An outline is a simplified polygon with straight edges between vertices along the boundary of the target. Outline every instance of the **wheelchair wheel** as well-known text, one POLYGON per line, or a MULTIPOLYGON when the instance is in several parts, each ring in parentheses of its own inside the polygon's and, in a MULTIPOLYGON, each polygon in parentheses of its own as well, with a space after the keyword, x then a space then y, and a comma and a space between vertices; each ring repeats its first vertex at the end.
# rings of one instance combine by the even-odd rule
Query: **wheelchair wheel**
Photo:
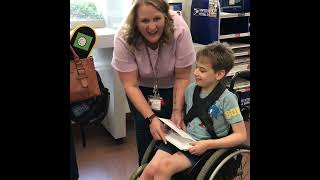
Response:
POLYGON ((242 144, 237 147, 231 148, 223 148, 218 150, 213 154, 211 156, 206 162, 197 176, 196 180, 250 180, 250 145, 242 144))
POLYGON ((209 178, 209 180, 216 180, 220 179, 229 180, 249 180, 250 178, 250 150, 248 149, 238 149, 227 156, 218 164, 214 170, 209 178))

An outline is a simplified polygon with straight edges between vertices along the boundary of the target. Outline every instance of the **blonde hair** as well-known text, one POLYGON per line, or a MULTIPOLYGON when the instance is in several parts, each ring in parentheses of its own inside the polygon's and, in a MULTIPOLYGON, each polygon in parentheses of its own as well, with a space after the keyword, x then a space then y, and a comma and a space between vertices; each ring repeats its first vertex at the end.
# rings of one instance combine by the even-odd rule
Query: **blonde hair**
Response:
POLYGON ((165 44, 169 42, 173 36, 174 31, 173 24, 173 20, 170 14, 169 13, 169 6, 167 2, 163 0, 134 0, 133 5, 122 27, 122 30, 124 34, 124 38, 125 40, 128 44, 131 49, 135 49, 137 47, 139 40, 142 36, 138 29, 137 24, 137 10, 139 6, 143 4, 147 5, 151 5, 163 14, 165 19, 165 24, 163 32, 159 40, 159 46, 161 47, 165 44))

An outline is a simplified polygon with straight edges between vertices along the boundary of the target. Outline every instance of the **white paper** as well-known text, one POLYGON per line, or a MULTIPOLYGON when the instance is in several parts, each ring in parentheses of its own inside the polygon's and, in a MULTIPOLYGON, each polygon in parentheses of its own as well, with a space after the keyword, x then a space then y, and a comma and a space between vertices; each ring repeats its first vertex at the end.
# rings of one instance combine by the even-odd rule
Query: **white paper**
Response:
POLYGON ((170 143, 174 145, 178 148, 185 151, 192 147, 190 144, 191 142, 195 141, 191 136, 184 131, 178 128, 171 120, 162 118, 159 118, 159 119, 172 129, 165 135, 166 140, 170 142, 170 143))

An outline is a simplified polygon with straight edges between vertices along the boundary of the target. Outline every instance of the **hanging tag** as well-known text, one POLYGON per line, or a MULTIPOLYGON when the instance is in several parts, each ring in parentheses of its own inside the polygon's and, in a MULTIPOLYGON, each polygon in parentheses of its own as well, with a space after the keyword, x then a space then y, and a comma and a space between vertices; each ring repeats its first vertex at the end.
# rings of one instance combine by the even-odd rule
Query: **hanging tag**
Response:
POLYGON ((152 110, 159 111, 161 111, 161 99, 163 99, 159 96, 153 96, 149 95, 148 97, 148 101, 150 105, 152 110))

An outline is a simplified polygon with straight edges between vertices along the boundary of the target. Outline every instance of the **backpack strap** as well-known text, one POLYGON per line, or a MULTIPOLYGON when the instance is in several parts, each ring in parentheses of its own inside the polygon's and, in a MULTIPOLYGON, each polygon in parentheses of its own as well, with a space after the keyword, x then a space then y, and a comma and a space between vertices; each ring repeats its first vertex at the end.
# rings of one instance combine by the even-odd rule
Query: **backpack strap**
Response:
POLYGON ((209 115, 208 110, 211 105, 218 99, 225 90, 226 89, 225 85, 219 82, 213 91, 205 98, 201 99, 200 96, 201 88, 200 86, 196 86, 194 91, 193 98, 193 104, 192 106, 186 115, 185 119, 185 123, 187 124, 192 121, 195 117, 198 117, 205 126, 209 134, 211 135, 213 139, 217 139, 218 138, 214 130, 212 118, 209 115))

